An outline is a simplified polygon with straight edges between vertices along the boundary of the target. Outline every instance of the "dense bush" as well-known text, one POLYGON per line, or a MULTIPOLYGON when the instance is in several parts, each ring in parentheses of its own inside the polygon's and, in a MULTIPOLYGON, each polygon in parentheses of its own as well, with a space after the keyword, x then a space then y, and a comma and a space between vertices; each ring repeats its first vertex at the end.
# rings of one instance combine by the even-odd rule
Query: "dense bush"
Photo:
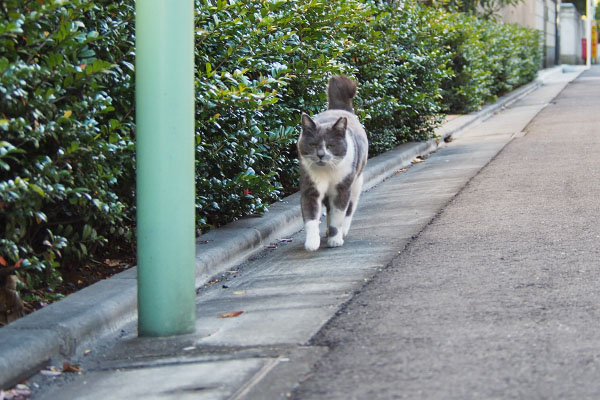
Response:
POLYGON ((488 27, 494 25, 488 21, 482 21, 470 15, 458 13, 437 12, 436 22, 433 28, 438 30, 445 47, 451 49, 451 59, 449 65, 453 72, 442 84, 443 92, 443 103, 446 111, 453 112, 460 112, 471 111, 492 98, 491 87, 494 80, 486 40, 488 27))
POLYGON ((355 105, 369 135, 371 155, 376 155, 409 140, 422 140, 430 137, 437 123, 435 117, 441 112, 441 81, 448 76, 449 72, 446 67, 449 53, 445 47, 439 45, 440 37, 430 27, 430 10, 407 3, 392 2, 368 9, 368 16, 354 26, 351 32, 352 46, 343 56, 344 62, 352 67, 359 87, 359 94, 355 105))
MULTIPOLYGON (((317 113, 326 107, 325 86, 330 75, 344 72, 358 81, 359 94, 354 105, 369 134, 372 156, 404 142, 429 138, 444 110, 465 111, 534 77, 539 64, 538 35, 527 30, 481 20, 462 14, 450 14, 408 2, 276 0, 196 0, 196 157, 197 223, 203 230, 249 214, 265 212, 267 204, 296 189, 298 176, 295 149, 300 112, 317 113)), ((124 247, 133 248, 134 234, 134 1, 116 2, 105 0, 6 0, 0 3, 0 182, 0 267, 6 272, 16 269, 30 287, 55 284, 61 277, 57 270, 124 247)))
POLYGON ((497 97, 534 78, 541 62, 540 33, 514 25, 502 24, 494 21, 480 19, 464 13, 449 13, 438 11, 433 26, 444 44, 451 52, 451 60, 449 66, 453 72, 443 83, 443 101, 445 112, 466 112, 474 110, 486 102, 494 101, 497 97))
POLYGON ((493 95, 501 95, 517 87, 534 79, 542 61, 542 49, 540 45, 542 40, 541 32, 527 29, 515 25, 493 24, 487 29, 486 42, 489 48, 487 57, 491 60, 490 65, 494 79, 491 89, 493 95))
POLYGON ((31 287, 43 283, 53 286, 60 277, 55 268, 84 260, 110 241, 112 249, 121 242, 131 242, 131 191, 133 142, 131 136, 133 126, 129 111, 132 102, 114 100, 121 91, 131 91, 132 45, 131 6, 117 6, 80 0, 68 1, 2 1, 3 18, 0 22, 0 158, 0 262, 5 267, 21 267, 23 277, 31 287))

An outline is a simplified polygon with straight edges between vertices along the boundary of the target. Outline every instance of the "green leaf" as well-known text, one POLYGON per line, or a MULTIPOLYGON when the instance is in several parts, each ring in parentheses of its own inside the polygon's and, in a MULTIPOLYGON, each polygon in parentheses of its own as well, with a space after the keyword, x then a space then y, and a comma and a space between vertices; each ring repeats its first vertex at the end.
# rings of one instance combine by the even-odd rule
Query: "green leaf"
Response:
POLYGON ((86 224, 85 226, 84 224, 82 235, 82 240, 88 240, 91 235, 92 231, 92 227, 90 225, 86 224))
POLYGON ((34 213, 37 223, 39 224, 42 222, 46 222, 47 224, 48 220, 46 214, 40 211, 34 213))
POLYGON ((49 68, 54 69, 54 68, 62 63, 64 59, 62 55, 58 53, 49 53, 46 58, 46 62, 49 68))
POLYGON ((46 195, 44 191, 37 185, 33 183, 29 183, 28 186, 28 187, 34 191, 42 197, 46 197, 46 195))

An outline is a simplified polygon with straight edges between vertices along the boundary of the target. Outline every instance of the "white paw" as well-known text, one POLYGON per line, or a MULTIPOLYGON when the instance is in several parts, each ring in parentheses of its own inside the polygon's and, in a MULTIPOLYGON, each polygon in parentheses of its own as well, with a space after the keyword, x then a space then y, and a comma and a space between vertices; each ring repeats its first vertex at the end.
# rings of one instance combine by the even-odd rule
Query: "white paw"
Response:
POLYGON ((343 237, 341 234, 339 234, 333 237, 329 237, 327 243, 328 247, 338 247, 342 246, 344 242, 343 237))
POLYGON ((305 249, 308 251, 315 251, 319 248, 320 244, 320 238, 318 234, 316 235, 307 235, 305 243, 305 249))
POLYGON ((306 231, 305 249, 308 251, 315 251, 320 247, 320 243, 319 220, 310 220, 305 222, 305 233, 306 231))

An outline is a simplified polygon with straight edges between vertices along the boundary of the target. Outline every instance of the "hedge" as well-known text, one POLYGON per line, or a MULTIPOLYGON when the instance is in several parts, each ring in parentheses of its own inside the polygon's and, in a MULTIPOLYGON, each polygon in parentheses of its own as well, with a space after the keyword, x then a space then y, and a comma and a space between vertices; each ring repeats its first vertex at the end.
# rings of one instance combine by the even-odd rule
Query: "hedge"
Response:
POLYGON ((102 253, 106 245, 115 250, 122 246, 131 247, 134 239, 132 228, 132 192, 134 143, 132 137, 134 127, 132 118, 133 6, 115 5, 80 1, 17 1, 3 1, 1 13, 5 16, 0 23, 0 207, 0 263, 4 268, 19 267, 19 274, 28 287, 53 286, 60 281, 59 267, 87 261, 91 256, 102 253))
MULTIPOLYGON (((247 215, 266 212, 267 205, 296 190, 298 180, 295 148, 300 112, 317 113, 326 106, 325 86, 329 76, 342 72, 356 79, 360 88, 355 107, 369 134, 372 156, 388 150, 403 142, 431 137, 444 112, 466 112, 535 77, 540 61, 539 34, 526 29, 429 8, 412 2, 339 0, 196 1, 196 155, 197 225, 203 231, 247 215)), ((0 197, 0 275, 16 271, 26 288, 53 287, 61 280, 60 270, 117 252, 131 252, 135 245, 134 2, 99 0, 4 0, 0 8, 0 197)))
POLYGON ((450 49, 451 59, 449 65, 453 72, 442 84, 444 111, 451 113, 462 113, 475 110, 486 102, 494 102, 498 96, 534 79, 541 63, 541 33, 514 25, 502 24, 461 13, 449 13, 440 11, 434 16, 436 22, 433 26, 445 46, 450 49))

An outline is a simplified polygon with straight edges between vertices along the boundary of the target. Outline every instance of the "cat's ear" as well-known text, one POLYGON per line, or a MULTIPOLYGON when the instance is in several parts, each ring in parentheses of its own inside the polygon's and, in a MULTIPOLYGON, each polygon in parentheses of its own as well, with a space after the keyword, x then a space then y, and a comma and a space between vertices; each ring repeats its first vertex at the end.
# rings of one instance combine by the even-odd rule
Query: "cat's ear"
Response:
POLYGON ((309 134, 310 133, 314 133, 317 129, 317 127, 314 121, 307 114, 303 113, 301 121, 302 125, 302 132, 305 133, 309 134))
POLYGON ((345 117, 341 117, 333 124, 332 129, 332 131, 336 134, 343 137, 345 136, 345 134, 347 126, 347 118, 345 117))

